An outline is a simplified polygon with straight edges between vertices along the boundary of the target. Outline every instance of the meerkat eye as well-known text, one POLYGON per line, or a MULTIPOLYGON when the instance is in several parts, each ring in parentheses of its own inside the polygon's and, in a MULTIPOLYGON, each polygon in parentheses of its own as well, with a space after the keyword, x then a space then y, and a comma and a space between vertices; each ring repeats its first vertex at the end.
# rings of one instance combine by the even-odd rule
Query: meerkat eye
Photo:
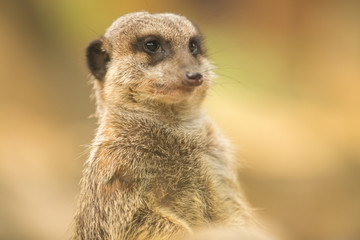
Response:
POLYGON ((189 45, 189 49, 191 53, 191 54, 196 55, 198 52, 198 47, 199 49, 198 44, 195 40, 190 40, 189 45))
POLYGON ((157 52, 160 48, 160 44, 159 41, 152 39, 150 40, 148 40, 144 42, 144 46, 143 46, 145 51, 149 53, 153 53, 157 52))

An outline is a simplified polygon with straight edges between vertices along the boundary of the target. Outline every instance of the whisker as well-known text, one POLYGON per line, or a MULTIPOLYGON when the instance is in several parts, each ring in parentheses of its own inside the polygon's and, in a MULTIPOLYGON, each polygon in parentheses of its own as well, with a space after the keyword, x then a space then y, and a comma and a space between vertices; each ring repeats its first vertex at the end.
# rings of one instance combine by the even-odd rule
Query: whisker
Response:
POLYGON ((226 82, 222 81, 222 83, 234 83, 239 84, 244 87, 249 88, 249 84, 248 86, 245 82, 231 76, 227 75, 223 73, 217 73, 218 76, 231 80, 233 82, 226 82))

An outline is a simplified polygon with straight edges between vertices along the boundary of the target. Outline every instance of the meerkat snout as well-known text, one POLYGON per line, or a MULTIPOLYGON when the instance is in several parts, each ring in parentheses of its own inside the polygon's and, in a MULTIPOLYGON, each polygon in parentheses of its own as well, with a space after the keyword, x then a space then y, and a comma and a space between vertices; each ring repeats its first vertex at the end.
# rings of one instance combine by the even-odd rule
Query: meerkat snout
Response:
POLYGON ((201 73, 197 72, 186 72, 185 77, 185 84, 189 86, 193 86, 193 87, 201 85, 203 81, 203 77, 201 73))

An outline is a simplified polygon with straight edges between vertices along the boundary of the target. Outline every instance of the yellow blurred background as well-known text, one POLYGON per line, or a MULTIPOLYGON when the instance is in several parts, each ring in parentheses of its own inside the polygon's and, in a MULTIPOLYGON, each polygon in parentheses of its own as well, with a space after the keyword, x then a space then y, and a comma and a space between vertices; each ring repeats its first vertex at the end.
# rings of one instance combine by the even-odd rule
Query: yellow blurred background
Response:
POLYGON ((9 240, 25 239, 48 240, 65 238, 75 209, 82 166, 88 155, 87 149, 96 128, 95 119, 89 117, 94 111, 94 102, 90 101, 91 88, 89 84, 84 51, 89 42, 99 37, 117 16, 133 11, 170 12, 185 15, 199 25, 206 37, 211 60, 218 66, 218 79, 205 104, 206 109, 235 146, 237 158, 244 163, 240 174, 245 191, 252 206, 258 209, 258 213, 275 228, 284 230, 289 240, 360 240, 360 0, 179 0, 175 1, 157 0, 107 1, 93 0, 1 0, 0 5, 0 239, 9 240))

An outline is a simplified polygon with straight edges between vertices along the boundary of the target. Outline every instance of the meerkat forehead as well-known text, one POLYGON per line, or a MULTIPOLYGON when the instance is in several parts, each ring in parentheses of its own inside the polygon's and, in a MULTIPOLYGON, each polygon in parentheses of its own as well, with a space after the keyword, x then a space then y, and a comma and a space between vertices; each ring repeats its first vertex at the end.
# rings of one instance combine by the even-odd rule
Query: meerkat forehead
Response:
POLYGON ((113 23, 107 30, 104 37, 114 44, 117 45, 116 41, 123 39, 130 41, 134 38, 149 35, 159 35, 165 39, 179 45, 186 42, 190 37, 199 34, 197 27, 185 17, 169 13, 151 14, 147 12, 136 12, 134 13, 130 13, 120 17, 116 20, 113 23))

